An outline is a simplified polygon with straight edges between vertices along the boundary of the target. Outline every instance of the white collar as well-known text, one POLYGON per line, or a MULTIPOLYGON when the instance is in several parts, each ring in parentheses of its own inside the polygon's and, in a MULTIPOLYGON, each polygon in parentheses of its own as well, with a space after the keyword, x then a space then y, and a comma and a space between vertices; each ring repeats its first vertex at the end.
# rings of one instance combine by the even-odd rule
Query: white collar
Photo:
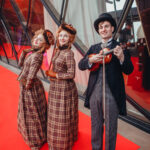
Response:
POLYGON ((111 42, 113 38, 112 37, 106 42, 104 42, 102 39, 102 43, 109 43, 111 42))

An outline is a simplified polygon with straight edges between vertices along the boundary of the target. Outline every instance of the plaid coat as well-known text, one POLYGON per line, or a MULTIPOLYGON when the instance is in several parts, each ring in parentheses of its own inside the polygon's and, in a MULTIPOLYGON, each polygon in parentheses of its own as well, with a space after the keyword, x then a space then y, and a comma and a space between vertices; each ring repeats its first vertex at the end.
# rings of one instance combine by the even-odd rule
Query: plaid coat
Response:
POLYGON ((77 139, 78 129, 78 96, 77 89, 75 83, 73 79, 75 75, 75 63, 74 56, 73 52, 69 49, 64 49, 66 50, 57 51, 52 61, 53 65, 53 71, 58 73, 58 79, 51 81, 50 86, 48 101, 48 122, 47 131, 48 143, 51 148, 55 150, 71 150, 74 143, 77 139))
POLYGON ((19 66, 23 66, 22 70, 18 78, 20 82, 20 93, 18 111, 18 129, 19 131, 22 135, 25 141, 31 148, 31 149, 38 150, 45 143, 47 139, 46 134, 46 130, 47 124, 46 126, 47 121, 46 117, 47 111, 47 105, 44 88, 41 82, 37 77, 36 75, 42 63, 43 58, 43 54, 41 53, 35 52, 31 54, 26 57, 26 53, 22 51, 22 53, 19 60, 19 66), (28 90, 25 90, 25 85, 29 85, 32 87, 28 90))

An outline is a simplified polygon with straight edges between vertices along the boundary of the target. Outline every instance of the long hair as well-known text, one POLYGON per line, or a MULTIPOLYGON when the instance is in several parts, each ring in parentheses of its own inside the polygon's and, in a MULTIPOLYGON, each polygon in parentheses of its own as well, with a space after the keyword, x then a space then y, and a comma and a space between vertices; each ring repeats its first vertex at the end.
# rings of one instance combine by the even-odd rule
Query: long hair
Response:
POLYGON ((70 24, 68 24, 64 23, 60 25, 58 29, 56 34, 57 46, 60 46, 59 43, 58 39, 59 35, 60 32, 64 30, 69 34, 69 44, 68 42, 70 48, 72 46, 70 45, 74 42, 76 34, 76 29, 70 24))
POLYGON ((43 52, 47 49, 52 45, 54 45, 54 37, 53 33, 49 30, 46 30, 40 29, 36 31, 32 39, 32 43, 34 39, 40 34, 42 34, 45 40, 45 42, 44 47, 43 47, 37 52, 43 52))

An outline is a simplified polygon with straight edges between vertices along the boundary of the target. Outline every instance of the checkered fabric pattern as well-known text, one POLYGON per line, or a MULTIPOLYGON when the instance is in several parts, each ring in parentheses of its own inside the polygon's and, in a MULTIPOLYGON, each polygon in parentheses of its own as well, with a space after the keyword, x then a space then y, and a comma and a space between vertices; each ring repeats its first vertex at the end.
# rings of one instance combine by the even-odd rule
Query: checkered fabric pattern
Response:
POLYGON ((78 129, 78 96, 77 89, 75 83, 73 79, 75 75, 75 62, 73 53, 71 50, 67 49, 68 50, 57 51, 53 60, 53 70, 58 73, 58 79, 51 81, 50 86, 48 102, 48 120, 47 131, 48 143, 51 148, 55 150, 71 150, 74 143, 77 139, 78 129))
POLYGON ((42 54, 36 52, 31 54, 25 58, 25 56, 24 51, 21 55, 19 62, 19 65, 24 67, 23 68, 18 78, 19 81, 23 80, 21 79, 26 79, 26 84, 31 84, 31 89, 27 90, 26 90, 24 86, 20 81, 20 93, 18 109, 18 129, 19 131, 22 135, 25 141, 30 147, 33 150, 39 150, 42 145, 46 142, 47 138, 46 134, 47 130, 47 121, 46 117, 47 113, 47 105, 44 88, 41 81, 36 77, 36 75, 42 63, 43 58, 42 54))

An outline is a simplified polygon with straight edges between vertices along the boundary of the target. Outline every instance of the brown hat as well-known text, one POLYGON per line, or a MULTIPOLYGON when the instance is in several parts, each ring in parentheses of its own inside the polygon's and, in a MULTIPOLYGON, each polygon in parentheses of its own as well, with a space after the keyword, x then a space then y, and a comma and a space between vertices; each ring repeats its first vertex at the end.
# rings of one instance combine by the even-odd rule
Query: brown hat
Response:
POLYGON ((131 27, 133 26, 133 22, 132 24, 131 20, 127 20, 126 22, 126 26, 127 25, 131 27))
MULTIPOLYGON (((71 45, 74 41, 76 34, 76 29, 70 24, 68 24, 64 23, 60 25, 57 31, 56 36, 56 40, 57 38, 58 40, 59 34, 62 30, 64 30, 70 34, 69 45, 71 45)), ((59 41, 57 40, 57 46, 59 46, 59 41)))
POLYGON ((60 25, 61 28, 66 31, 73 35, 77 34, 76 33, 76 29, 70 24, 69 24, 64 23, 60 25))
POLYGON ((45 39, 47 44, 49 45, 53 45, 54 43, 54 37, 52 32, 48 30, 44 30, 43 35, 45 39))

